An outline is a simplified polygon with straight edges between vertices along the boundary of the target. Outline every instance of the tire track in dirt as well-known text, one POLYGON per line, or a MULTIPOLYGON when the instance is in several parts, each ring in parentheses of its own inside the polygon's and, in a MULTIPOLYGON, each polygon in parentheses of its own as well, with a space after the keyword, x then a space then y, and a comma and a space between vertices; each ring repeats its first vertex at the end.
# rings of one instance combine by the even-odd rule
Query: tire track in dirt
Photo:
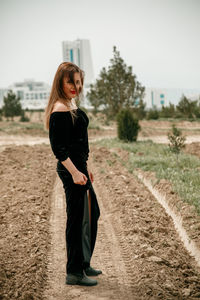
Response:
POLYGON ((48 277, 46 285, 46 289, 44 293, 44 299, 50 300, 61 299, 67 299, 63 297, 64 292, 65 272, 65 262, 66 260, 64 235, 65 231, 65 214, 66 216, 65 210, 66 210, 65 206, 65 202, 61 184, 57 175, 54 185, 51 200, 50 225, 51 244, 50 249, 48 255, 48 277))
POLYGON ((99 225, 97 241, 91 265, 98 268, 102 269, 103 274, 97 277, 98 285, 94 287, 86 287, 65 285, 65 262, 66 264, 65 235, 64 237, 66 216, 65 209, 65 199, 62 184, 57 176, 52 195, 52 203, 50 223, 51 241, 51 248, 48 257, 48 277, 44 298, 50 300, 57 299, 62 300, 67 299, 96 300, 124 299, 131 300, 133 299, 131 291, 131 281, 126 269, 127 261, 124 262, 122 253, 125 249, 119 244, 118 237, 121 233, 116 234, 111 221, 111 215, 107 213, 103 205, 101 192, 97 186, 93 186, 97 191, 101 212, 101 216, 99 221, 99 225))
POLYGON ((95 266, 102 269, 103 273, 97 279, 99 284, 94 287, 89 287, 71 286, 65 285, 65 265, 66 261, 65 238, 65 224, 66 220, 65 205, 65 198, 62 185, 59 178, 57 177, 54 185, 52 198, 50 224, 51 240, 51 248, 48 255, 48 278, 44 295, 44 299, 52 300, 55 299, 72 299, 91 300, 96 299, 100 300, 115 299, 132 299, 130 293, 131 283, 128 279, 125 264, 122 258, 122 253, 123 249, 120 245, 110 220, 110 215, 106 213, 102 203, 102 198, 99 196, 99 203, 102 215, 99 222, 98 236, 93 259, 95 266))
MULTIPOLYGON (((101 279, 104 280, 104 284, 102 285, 103 282, 99 282, 103 291, 104 289, 105 299, 125 299, 129 300, 133 299, 132 288, 132 278, 135 274, 128 272, 129 269, 130 257, 125 250, 125 245, 121 243, 119 238, 122 233, 120 229, 121 227, 120 221, 116 223, 117 226, 113 226, 113 216, 110 212, 110 210, 107 211, 105 204, 109 199, 109 195, 107 194, 107 190, 102 190, 102 186, 97 181, 94 185, 98 200, 101 212, 101 215, 99 223, 99 227, 98 240, 94 257, 94 259, 97 265, 101 265, 105 276, 106 277, 101 279), (127 266, 127 261, 128 263, 128 269, 127 266)), ((119 215, 115 214, 115 220, 114 224, 117 220, 119 221, 119 215)))

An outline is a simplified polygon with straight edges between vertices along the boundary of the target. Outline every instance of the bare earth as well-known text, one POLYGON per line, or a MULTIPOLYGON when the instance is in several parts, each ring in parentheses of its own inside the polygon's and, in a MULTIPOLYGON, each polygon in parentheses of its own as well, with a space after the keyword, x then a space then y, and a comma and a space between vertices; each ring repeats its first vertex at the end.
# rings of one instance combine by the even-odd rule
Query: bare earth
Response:
MULTIPOLYGON (((86 300, 121 299, 133 300, 144 299, 200 299, 200 274, 196 262, 185 249, 175 229, 172 221, 163 208, 152 195, 136 177, 128 172, 119 159, 122 155, 101 147, 91 146, 90 159, 89 163, 95 177, 94 187, 97 194, 101 212, 99 223, 97 242, 92 262, 92 266, 99 268, 104 272, 98 278, 98 285, 90 288, 65 285, 65 265, 66 261, 65 240, 66 207, 62 185, 55 171, 55 160, 48 145, 35 143, 31 146, 24 145, 14 146, 2 145, 2 151, 0 155, 0 172, 1 176, 0 187, 0 218, 1 222, 0 235, 1 239, 0 250, 1 257, 0 280, 0 299, 42 300, 47 299, 69 300, 74 299, 86 300)), ((199 144, 188 145, 187 151, 198 152, 199 144)), ((162 182, 158 188, 162 189, 166 186, 162 182)))

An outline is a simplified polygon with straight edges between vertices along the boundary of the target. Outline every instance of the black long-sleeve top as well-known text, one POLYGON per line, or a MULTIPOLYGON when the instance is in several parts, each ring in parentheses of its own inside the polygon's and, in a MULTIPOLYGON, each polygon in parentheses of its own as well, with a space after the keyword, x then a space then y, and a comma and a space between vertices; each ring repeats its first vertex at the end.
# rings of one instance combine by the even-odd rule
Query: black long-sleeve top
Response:
POLYGON ((49 130, 49 137, 52 150, 57 159, 61 162, 65 160, 69 157, 75 165, 77 167, 81 166, 85 166, 88 159, 89 151, 88 138, 88 134, 87 129, 89 122, 89 120, 85 112, 79 108, 76 111, 76 116, 73 124, 71 113, 68 111, 64 111, 54 112, 50 115, 49 130))

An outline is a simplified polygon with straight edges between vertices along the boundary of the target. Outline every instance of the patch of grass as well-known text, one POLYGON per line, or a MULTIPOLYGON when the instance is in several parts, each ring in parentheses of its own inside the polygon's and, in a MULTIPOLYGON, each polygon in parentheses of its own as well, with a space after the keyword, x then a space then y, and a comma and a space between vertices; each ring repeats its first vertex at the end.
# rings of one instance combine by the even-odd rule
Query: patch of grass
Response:
POLYGON ((100 173, 103 174, 105 174, 105 170, 104 169, 100 169, 100 173))
POLYGON ((93 119, 91 120, 90 120, 88 128, 91 129, 100 130, 104 130, 104 129, 98 121, 94 119, 93 119))
POLYGON ((13 121, 15 122, 1 122, 0 125, 0 130, 3 132, 10 134, 17 134, 26 133, 30 134, 35 132, 36 133, 44 135, 46 133, 43 123, 39 123, 23 122, 17 122, 13 121))
POLYGON ((114 161, 113 161, 109 159, 107 160, 106 161, 109 166, 110 166, 114 165, 114 161))
POLYGON ((44 125, 40 123, 31 123, 24 126, 24 128, 28 130, 35 129, 45 130, 44 129, 44 125))
POLYGON ((92 129, 99 130, 101 129, 99 125, 95 124, 90 122, 88 128, 88 129, 92 129))
POLYGON ((192 205, 194 205, 199 215, 200 213, 200 198, 199 194, 200 180, 200 159, 194 155, 186 154, 181 152, 179 155, 179 161, 177 161, 175 154, 170 151, 168 145, 155 144, 151 141, 127 143, 123 143, 116 138, 114 139, 106 139, 94 142, 95 144, 103 146, 109 148, 119 148, 125 150, 129 152, 129 159, 126 165, 129 171, 134 173, 135 169, 139 168, 145 171, 149 171, 154 172, 158 180, 163 179, 167 179, 172 185, 173 189, 180 197, 184 201, 192 205))

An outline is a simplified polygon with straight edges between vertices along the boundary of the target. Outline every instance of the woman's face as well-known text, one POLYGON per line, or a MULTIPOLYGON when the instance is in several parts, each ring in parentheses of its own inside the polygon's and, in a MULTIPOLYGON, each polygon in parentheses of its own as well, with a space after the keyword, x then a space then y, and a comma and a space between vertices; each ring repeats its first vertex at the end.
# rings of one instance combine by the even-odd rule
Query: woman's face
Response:
POLYGON ((65 94, 68 99, 75 98, 77 95, 77 90, 78 92, 81 86, 81 80, 80 73, 76 72, 74 74, 74 83, 71 81, 69 77, 67 77, 63 78, 63 90, 65 94), (75 86, 74 84, 75 82, 75 86))

